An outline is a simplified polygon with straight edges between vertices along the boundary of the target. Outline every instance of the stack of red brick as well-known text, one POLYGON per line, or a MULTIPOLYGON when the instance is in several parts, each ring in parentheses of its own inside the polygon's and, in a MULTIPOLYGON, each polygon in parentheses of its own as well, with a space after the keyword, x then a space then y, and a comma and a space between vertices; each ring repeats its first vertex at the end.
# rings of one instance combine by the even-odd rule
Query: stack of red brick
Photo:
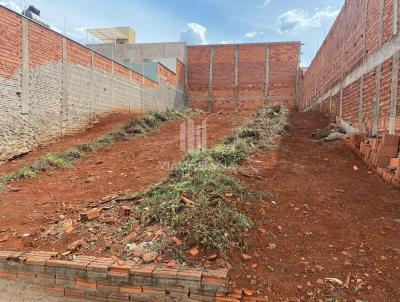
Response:
POLYGON ((135 265, 130 261, 122 261, 110 258, 99 258, 87 256, 78 256, 72 261, 58 259, 59 254, 52 252, 22 252, 0 251, 0 278, 23 281, 28 283, 35 284, 48 290, 50 295, 57 295, 99 301, 198 301, 238 302, 243 301, 267 301, 264 299, 245 296, 241 290, 230 292, 228 288, 228 270, 222 269, 208 271, 203 269, 177 265, 171 266, 163 264, 151 264, 139 266, 135 265))
POLYGON ((375 171, 382 176, 384 180, 396 186, 400 186, 400 160, 399 156, 400 144, 400 135, 394 135, 386 134, 381 138, 367 138, 365 134, 353 134, 347 138, 346 142, 347 146, 357 154, 367 164, 370 169, 375 171))

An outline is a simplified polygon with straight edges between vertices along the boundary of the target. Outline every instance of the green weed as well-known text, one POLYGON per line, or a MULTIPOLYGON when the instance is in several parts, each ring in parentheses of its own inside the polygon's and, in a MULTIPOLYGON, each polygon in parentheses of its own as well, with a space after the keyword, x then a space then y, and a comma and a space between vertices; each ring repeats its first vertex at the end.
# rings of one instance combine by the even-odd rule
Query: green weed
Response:
POLYGON ((252 221, 243 213, 239 212, 234 203, 229 197, 238 197, 244 200, 260 200, 272 197, 270 193, 258 192, 248 192, 232 173, 239 169, 239 164, 250 157, 253 151, 264 148, 272 148, 277 144, 273 141, 277 136, 283 133, 288 121, 286 111, 280 106, 273 107, 264 107, 248 120, 245 126, 239 128, 222 144, 209 149, 195 151, 188 154, 183 162, 172 171, 170 179, 163 183, 154 187, 144 194, 144 198, 140 206, 139 215, 142 222, 151 223, 160 223, 168 227, 184 241, 184 246, 200 244, 206 247, 218 249, 221 253, 225 253, 228 246, 233 245, 244 247, 246 234, 253 226, 252 221))
POLYGON ((21 167, 16 171, 4 176, 0 177, 0 192, 9 183, 15 180, 22 180, 38 176, 41 172, 53 169, 64 169, 73 166, 76 161, 85 157, 86 153, 94 152, 111 145, 118 141, 131 139, 137 136, 151 133, 157 131, 163 123, 167 121, 188 118, 200 113, 200 110, 188 109, 163 112, 152 112, 141 118, 128 121, 126 125, 119 129, 109 133, 98 139, 93 140, 87 143, 78 145, 74 148, 58 153, 53 152, 45 155, 29 166, 21 167))

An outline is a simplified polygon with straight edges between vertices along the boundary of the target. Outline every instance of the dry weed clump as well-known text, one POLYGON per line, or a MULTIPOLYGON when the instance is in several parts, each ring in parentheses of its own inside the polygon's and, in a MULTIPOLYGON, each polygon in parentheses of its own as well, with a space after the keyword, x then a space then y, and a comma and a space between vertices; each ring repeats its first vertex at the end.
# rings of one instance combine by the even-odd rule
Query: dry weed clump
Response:
POLYGON ((244 239, 246 234, 253 226, 252 221, 243 213, 239 212, 233 200, 258 199, 268 197, 268 193, 247 192, 238 179, 233 176, 234 172, 240 169, 239 165, 251 155, 256 150, 276 147, 275 138, 284 133, 288 125, 286 108, 279 106, 265 106, 252 116, 245 125, 237 129, 224 143, 209 149, 195 151, 187 155, 186 159, 174 169, 169 180, 151 189, 143 195, 143 200, 140 206, 139 219, 147 224, 159 223, 169 228, 180 238, 184 241, 183 248, 198 244, 206 247, 218 249, 222 254, 226 252, 227 247, 232 244, 242 248, 245 244, 244 239))
POLYGON ((20 167, 16 170, 6 175, 0 177, 0 191, 4 189, 6 185, 11 182, 36 177, 45 171, 53 169, 63 169, 71 167, 79 160, 85 157, 86 153, 94 152, 103 148, 111 145, 121 140, 129 140, 141 135, 149 134, 158 130, 162 124, 168 121, 184 119, 189 118, 200 113, 200 110, 190 109, 183 109, 164 112, 152 112, 141 118, 136 118, 131 120, 121 128, 115 131, 111 132, 100 138, 90 141, 89 143, 77 145, 76 147, 60 152, 53 152, 46 154, 30 165, 20 167))

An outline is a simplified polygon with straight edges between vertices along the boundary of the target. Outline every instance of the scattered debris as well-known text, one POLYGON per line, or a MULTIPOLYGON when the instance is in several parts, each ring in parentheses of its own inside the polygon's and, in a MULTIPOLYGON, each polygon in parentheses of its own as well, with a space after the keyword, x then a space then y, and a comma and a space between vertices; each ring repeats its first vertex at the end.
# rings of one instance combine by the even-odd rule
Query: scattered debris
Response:
POLYGON ((217 259, 218 257, 218 255, 216 254, 214 254, 207 257, 208 262, 209 261, 213 261, 217 259))
POLYGON ((142 258, 145 263, 150 263, 155 261, 158 255, 156 252, 147 252, 149 253, 145 253, 142 258))
POLYGON ((0 235, 0 242, 4 242, 8 240, 8 235, 6 234, 2 234, 4 235, 0 235))
POLYGON ((78 250, 82 247, 86 245, 86 244, 83 239, 78 239, 80 240, 77 240, 68 245, 67 248, 69 251, 73 252, 78 250))
POLYGON ((195 203, 193 201, 189 199, 182 195, 181 198, 184 203, 189 205, 193 205, 195 203))
POLYGON ((87 211, 80 214, 81 221, 84 222, 89 221, 96 218, 100 216, 101 209, 95 208, 92 209, 87 211))
POLYGON ((323 129, 319 129, 310 135, 315 139, 320 140, 322 140, 331 141, 344 138, 346 136, 345 135, 342 129, 335 124, 330 124, 329 126, 323 129))
POLYGON ((119 216, 123 217, 127 217, 131 216, 131 208, 125 205, 121 205, 123 206, 120 206, 119 211, 119 216))
POLYGON ((64 221, 63 226, 63 231, 68 234, 69 233, 71 233, 74 229, 74 221, 71 219, 66 219, 68 220, 64 221))
POLYGON ((195 257, 199 254, 199 250, 195 247, 192 248, 187 252, 194 257, 195 257))
POLYGON ((326 137, 323 138, 324 141, 329 142, 337 140, 344 140, 346 137, 346 135, 342 133, 338 132, 335 132, 331 133, 326 137))
POLYGON ((344 284, 343 283, 340 279, 334 278, 325 278, 325 281, 330 283, 340 285, 340 286, 344 284))
POLYGON ((175 244, 179 246, 182 245, 182 241, 178 238, 174 236, 172 237, 171 238, 171 239, 175 244))

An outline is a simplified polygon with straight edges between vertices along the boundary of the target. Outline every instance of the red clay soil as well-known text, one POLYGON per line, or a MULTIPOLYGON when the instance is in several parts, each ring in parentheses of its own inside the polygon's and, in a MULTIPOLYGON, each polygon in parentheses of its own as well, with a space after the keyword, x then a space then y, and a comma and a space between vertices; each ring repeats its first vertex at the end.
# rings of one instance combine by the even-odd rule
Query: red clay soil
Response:
MULTIPOLYGON (((60 220, 59 216, 62 215, 66 218, 75 218, 84 208, 106 196, 121 193, 132 193, 142 191, 168 177, 171 167, 182 160, 185 154, 180 151, 180 125, 183 121, 171 121, 162 126, 159 132, 150 135, 146 137, 139 137, 129 141, 122 141, 96 152, 89 154, 74 167, 66 170, 51 171, 37 178, 10 184, 11 188, 17 188, 21 190, 13 193, 10 189, 0 193, 0 236, 3 229, 8 236, 8 240, 0 244, 0 249, 11 249, 28 250, 33 248, 41 250, 50 250, 55 248, 59 251, 65 251, 67 246, 75 238, 69 238, 56 247, 43 244, 33 244, 30 236, 23 238, 25 234, 36 235, 45 230, 51 225, 60 220)), ((235 113, 203 114, 193 118, 195 125, 201 125, 202 120, 207 119, 207 142, 209 146, 219 143, 231 133, 233 129, 241 125, 250 112, 235 113)))
MULTIPOLYGON (((373 302, 400 301, 400 191, 385 182, 377 175, 368 171, 367 167, 340 142, 322 143, 311 139, 311 133, 326 126, 329 122, 319 115, 312 113, 303 114, 293 113, 291 117, 295 130, 281 139, 281 145, 278 150, 258 153, 245 165, 254 177, 241 176, 241 180, 250 188, 274 193, 274 198, 265 201, 245 203, 243 210, 249 214, 256 226, 248 239, 248 247, 245 253, 251 256, 250 260, 244 261, 239 250, 228 255, 228 261, 232 267, 231 276, 235 288, 243 288, 267 297, 272 301, 368 301, 373 302), (336 278, 345 284, 340 286, 325 282, 325 278, 336 278)), ((108 148, 89 155, 72 169, 51 172, 38 178, 11 185, 20 188, 21 192, 5 192, 0 194, 0 230, 10 228, 8 241, 0 243, 0 249, 32 249, 32 241, 16 237, 24 233, 33 233, 45 230, 63 215, 76 218, 81 209, 105 196, 120 192, 139 192, 165 178, 169 175, 168 166, 180 161, 183 156, 179 147, 179 137, 180 121, 166 123, 159 133, 126 142, 120 142, 108 148)), ((243 122, 246 114, 231 113, 227 115, 211 114, 194 118, 198 125, 202 118, 208 117, 208 131, 209 146, 217 143, 243 122)), ((35 249, 64 251, 67 244, 77 238, 69 238, 60 244, 53 247, 34 243, 35 249)))
POLYGON ((247 210, 257 226, 249 238, 247 254, 253 257, 250 261, 243 261, 241 253, 236 252, 228 258, 233 267, 232 276, 236 287, 250 289, 269 297, 271 301, 364 301, 377 302, 400 301, 400 191, 383 181, 378 175, 369 172, 367 167, 340 142, 322 143, 312 140, 311 133, 317 129, 326 127, 329 121, 314 113, 294 113, 291 118, 294 125, 294 132, 282 138, 279 150, 258 153, 247 165, 259 178, 241 178, 249 187, 274 193, 275 197, 269 201, 247 204, 247 210), (348 289, 344 286, 333 286, 326 282, 324 278, 336 278, 344 282, 348 281, 348 289))
POLYGON ((116 128, 120 127, 130 119, 143 115, 138 113, 129 113, 125 111, 120 112, 115 112, 94 121, 87 126, 85 131, 79 131, 75 133, 62 136, 55 139, 47 144, 37 148, 32 151, 13 160, 6 162, 0 166, 0 175, 6 174, 22 165, 27 165, 36 160, 41 156, 51 152, 55 152, 62 151, 77 145, 80 144, 86 143, 94 139, 101 137, 116 128))

